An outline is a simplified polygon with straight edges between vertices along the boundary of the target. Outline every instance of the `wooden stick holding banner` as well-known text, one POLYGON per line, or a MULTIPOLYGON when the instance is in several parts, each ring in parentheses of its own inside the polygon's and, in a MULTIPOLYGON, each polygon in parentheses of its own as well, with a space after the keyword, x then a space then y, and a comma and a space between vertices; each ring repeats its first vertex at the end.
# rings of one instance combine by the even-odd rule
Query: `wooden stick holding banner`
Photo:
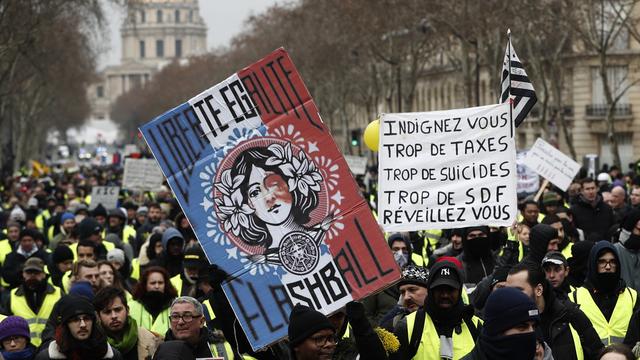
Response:
POLYGON ((536 194, 534 198, 534 201, 538 202, 544 191, 550 182, 546 179, 545 178, 540 188, 536 194))

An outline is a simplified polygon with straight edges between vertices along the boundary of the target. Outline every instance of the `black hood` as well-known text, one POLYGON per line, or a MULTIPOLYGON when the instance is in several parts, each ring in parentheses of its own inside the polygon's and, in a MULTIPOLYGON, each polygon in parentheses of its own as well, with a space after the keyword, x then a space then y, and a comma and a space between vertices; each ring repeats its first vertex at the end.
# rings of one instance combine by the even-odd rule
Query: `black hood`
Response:
POLYGON ((388 244, 391 249, 393 242, 399 241, 403 241, 406 245, 409 254, 413 253, 412 252, 412 245, 410 240, 408 234, 398 232, 390 235, 388 239, 388 244))
POLYGON ((620 274, 620 261, 619 255, 614 245, 608 241, 603 240, 596 243, 592 248, 589 255, 587 273, 587 281, 596 289, 601 289, 607 286, 600 283, 598 275, 598 259, 603 253, 608 252, 612 252, 617 261, 618 265, 615 273, 619 282, 621 281, 620 274))
POLYGON ((549 225, 543 224, 537 224, 531 228, 530 234, 529 251, 529 256, 532 260, 540 265, 544 257, 547 252, 548 245, 550 241, 557 238, 558 234, 556 229, 549 225))

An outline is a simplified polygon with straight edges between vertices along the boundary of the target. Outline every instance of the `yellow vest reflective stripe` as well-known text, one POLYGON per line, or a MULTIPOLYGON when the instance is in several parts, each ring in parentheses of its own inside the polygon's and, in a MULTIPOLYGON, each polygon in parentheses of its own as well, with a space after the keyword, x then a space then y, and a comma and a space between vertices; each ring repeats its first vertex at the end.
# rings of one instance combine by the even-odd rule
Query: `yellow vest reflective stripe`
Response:
POLYGON ((10 308, 12 315, 23 317, 29 325, 31 339, 31 343, 38 347, 41 343, 41 334, 45 327, 54 306, 61 296, 61 290, 57 287, 54 286, 54 292, 46 295, 40 308, 38 313, 36 315, 28 304, 25 297, 16 295, 18 288, 11 290, 10 299, 11 303, 10 308))
MULTIPOLYGON (((424 360, 440 360, 440 339, 436 329, 429 315, 425 313, 425 320, 422 335, 418 349, 413 359, 424 360)), ((463 321, 461 325, 462 332, 459 334, 454 330, 452 339, 453 347, 453 359, 458 360, 470 353, 476 344, 466 323, 463 321)), ((408 340, 410 343, 417 312, 415 311, 407 316, 407 326, 408 340)), ((480 319, 474 316, 472 320, 477 326, 480 322, 480 319)))
POLYGON ((182 296, 181 291, 182 293, 182 280, 180 274, 178 274, 171 278, 170 281, 171 283, 175 288, 177 290, 178 296, 182 296))
POLYGON ((132 271, 130 277, 136 280, 139 280, 140 276, 140 263, 139 258, 134 258, 131 262, 132 271))
POLYGON ((577 359, 578 360, 584 360, 584 356, 583 349, 581 344, 579 335, 576 330, 575 330, 571 324, 569 324, 570 329, 572 337, 574 344, 575 351, 577 359))
POLYGON ((637 293, 634 289, 628 288, 618 295, 616 305, 609 321, 608 322, 594 301, 589 291, 585 287, 580 287, 571 294, 570 299, 580 305, 580 309, 582 310, 592 323, 594 328, 605 346, 614 343, 622 343, 626 334, 628 325, 631 318, 637 297, 637 293))
POLYGON ((141 303, 135 300, 132 300, 128 302, 129 308, 129 316, 134 319, 135 319, 138 325, 147 329, 155 332, 163 336, 169 328, 169 308, 165 309, 154 319, 151 314, 147 311, 141 303))

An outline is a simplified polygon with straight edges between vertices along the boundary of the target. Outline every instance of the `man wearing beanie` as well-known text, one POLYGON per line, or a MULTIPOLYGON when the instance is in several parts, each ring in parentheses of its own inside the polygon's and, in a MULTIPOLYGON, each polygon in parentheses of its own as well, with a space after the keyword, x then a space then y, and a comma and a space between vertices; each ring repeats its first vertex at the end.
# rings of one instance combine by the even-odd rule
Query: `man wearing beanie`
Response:
POLYGON ((60 215, 60 224, 59 226, 60 232, 51 239, 49 243, 49 249, 54 250, 57 246, 59 244, 68 238, 72 231, 76 226, 75 216, 71 212, 66 212, 60 215))
POLYGON ((558 247, 560 243, 560 239, 558 237, 558 231, 550 225, 544 224, 537 224, 531 228, 529 239, 529 252, 527 256, 522 259, 522 262, 527 263, 531 265, 540 267, 544 256, 550 251, 558 251, 558 247))
MULTIPOLYGON (((98 260, 105 260, 108 252, 116 247, 112 242, 105 241, 103 238, 103 227, 95 218, 87 217, 78 224, 78 230, 79 242, 91 241, 95 246, 95 258, 98 260)), ((77 255, 78 242, 70 245, 71 250, 77 255)))
POLYGON ((100 225, 103 229, 104 229, 106 225, 107 215, 107 211, 105 207, 100 203, 91 211, 91 217, 95 219, 100 225))
POLYGON ((61 299, 58 306, 60 312, 54 340, 36 356, 36 360, 67 359, 110 359, 121 360, 122 357, 119 352, 108 344, 107 338, 100 327, 96 323, 95 310, 93 306, 87 299, 73 295, 69 295, 61 299))
POLYGON ((618 238, 619 242, 614 245, 618 251, 620 263, 620 272, 622 279, 626 282, 627 286, 637 291, 640 290, 640 264, 640 209, 635 208, 628 213, 622 222, 618 238))
POLYGON ((30 342, 30 331, 29 326, 26 320, 18 316, 9 316, 0 323, 0 335, 1 351, 3 359, 20 360, 32 360, 36 354, 36 347, 30 342))
POLYGON ((288 334, 290 351, 293 360, 332 359, 336 346, 336 330, 332 324, 325 315, 315 310, 300 304, 296 304, 293 308, 289 318, 288 334))
POLYGON ((596 243, 590 253, 588 263, 588 272, 587 279, 582 287, 576 289, 569 296, 570 300, 576 303, 591 321, 600 338, 605 345, 622 342, 626 334, 630 320, 633 314, 640 306, 637 300, 637 291, 627 287, 625 282, 620 276, 620 260, 616 249, 610 242, 602 240, 596 243))
POLYGON ((463 278, 461 272, 455 264, 449 261, 440 261, 432 266, 427 283, 428 294, 424 308, 410 314, 398 323, 394 331, 401 344, 399 351, 391 355, 390 359, 423 359, 432 357, 440 359, 460 359, 472 350, 479 333, 480 319, 474 316, 472 307, 464 305, 461 294, 463 287, 463 278))
POLYGON ((561 302, 556 297, 540 266, 526 263, 519 263, 510 270, 507 279, 507 286, 518 289, 530 298, 536 305, 540 314, 540 322, 539 326, 544 340, 552 350, 553 357, 557 360, 569 359, 574 360, 583 359, 596 359, 599 352, 603 347, 595 330, 590 321, 580 309, 571 302, 561 302))
POLYGON ((417 310, 423 306, 427 295, 427 283, 429 272, 427 268, 421 266, 407 265, 402 270, 402 279, 396 284, 399 291, 400 300, 398 304, 387 311, 380 321, 381 326, 389 331, 393 331, 396 324, 407 315, 417 310))
POLYGON ((501 360, 524 359, 533 359, 536 352, 536 340, 535 327, 539 320, 538 310, 533 302, 528 296, 514 288, 500 288, 491 293, 485 307, 485 322, 473 351, 464 357, 463 360, 501 360))
POLYGON ((64 274, 71 270, 73 266, 74 255, 71 249, 65 245, 61 244, 56 247, 52 255, 52 260, 53 266, 50 268, 51 280, 54 285, 63 288, 62 279, 64 274))
POLYGON ((39 258, 33 257, 26 261, 22 271, 23 281, 19 287, 11 290, 10 295, 6 297, 8 302, 4 307, 5 311, 13 315, 19 316, 27 320, 29 324, 31 335, 31 341, 35 346, 39 346, 41 342, 41 334, 56 302, 61 298, 61 289, 47 283, 47 276, 44 271, 45 263, 39 258))
POLYGON ((462 254, 458 256, 459 260, 463 263, 463 269, 465 276, 464 282, 467 284, 472 284, 472 288, 483 279, 492 273, 496 263, 496 259, 491 250, 491 241, 489 237, 490 231, 487 226, 480 226, 476 227, 469 227, 464 229, 462 244, 463 250, 462 254))

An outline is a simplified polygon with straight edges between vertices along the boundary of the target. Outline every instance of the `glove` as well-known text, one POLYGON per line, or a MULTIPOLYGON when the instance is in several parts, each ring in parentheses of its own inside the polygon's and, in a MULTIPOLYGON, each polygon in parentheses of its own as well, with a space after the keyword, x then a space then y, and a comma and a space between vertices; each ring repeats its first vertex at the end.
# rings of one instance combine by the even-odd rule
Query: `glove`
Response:
POLYGON ((346 304, 346 314, 349 320, 352 321, 358 320, 366 317, 365 314, 365 310, 364 305, 360 302, 352 301, 346 304))
POLYGON ((640 340, 639 343, 638 341, 634 347, 633 347, 632 351, 634 355, 636 358, 640 358, 640 340))

